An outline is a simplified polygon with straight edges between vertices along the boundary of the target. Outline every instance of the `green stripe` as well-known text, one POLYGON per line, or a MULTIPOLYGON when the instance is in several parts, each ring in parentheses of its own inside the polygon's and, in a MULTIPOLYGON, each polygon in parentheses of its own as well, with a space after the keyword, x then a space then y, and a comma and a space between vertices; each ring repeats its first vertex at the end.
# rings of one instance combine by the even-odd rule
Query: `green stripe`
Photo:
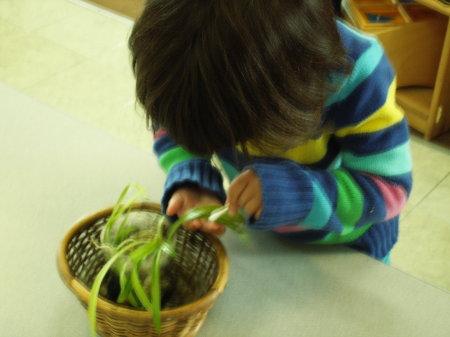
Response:
POLYGON ((324 238, 320 240, 311 243, 316 244, 339 244, 351 242, 355 241, 357 239, 363 235, 372 225, 373 224, 368 224, 358 228, 353 230, 353 231, 346 234, 330 233, 324 238))
POLYGON ((186 160, 199 158, 200 157, 195 157, 190 154, 180 146, 178 146, 171 149, 163 154, 159 157, 159 161, 161 166, 166 173, 175 165, 181 162, 186 160))
POLYGON ((348 172, 341 170, 336 170, 331 173, 336 177, 338 193, 337 198, 337 203, 336 214, 340 220, 344 227, 342 234, 344 235, 353 230, 353 227, 362 216, 363 208, 363 196, 361 191, 357 184, 348 172))
POLYGON ((383 176, 392 176, 404 174, 411 172, 412 168, 412 161, 409 149, 409 141, 388 151, 377 154, 366 156, 356 156, 348 152, 343 152, 343 162, 346 168, 372 173, 383 176))

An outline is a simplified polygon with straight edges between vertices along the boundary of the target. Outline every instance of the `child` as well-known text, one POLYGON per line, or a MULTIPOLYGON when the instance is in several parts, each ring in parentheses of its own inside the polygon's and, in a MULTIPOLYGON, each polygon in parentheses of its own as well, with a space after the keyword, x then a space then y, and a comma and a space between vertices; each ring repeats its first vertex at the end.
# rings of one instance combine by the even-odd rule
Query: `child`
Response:
MULTIPOLYGON (((301 0, 149 0, 142 15, 135 25, 130 38, 138 99, 144 107, 155 134, 154 150, 167 176, 162 203, 167 215, 180 216, 190 208, 206 204, 228 204, 231 214, 242 208, 250 217, 248 226, 253 229, 273 230, 283 236, 303 242, 323 244, 345 243, 378 259, 386 259, 398 236, 398 218, 411 190, 411 165, 408 127, 403 114, 395 104, 395 80, 393 71, 380 45, 375 38, 361 34, 334 17, 331 1, 301 0), (211 154, 216 154, 231 183, 226 194, 223 187, 221 173, 211 163, 211 154)), ((220 234, 225 230, 217 224, 197 221, 188 227, 220 234)))

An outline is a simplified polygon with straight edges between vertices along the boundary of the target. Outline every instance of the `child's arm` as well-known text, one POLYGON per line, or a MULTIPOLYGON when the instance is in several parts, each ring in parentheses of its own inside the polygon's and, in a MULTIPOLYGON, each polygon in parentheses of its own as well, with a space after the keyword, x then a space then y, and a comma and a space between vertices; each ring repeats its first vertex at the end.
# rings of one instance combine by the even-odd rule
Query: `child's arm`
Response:
POLYGON ((158 158, 160 165, 167 175, 162 202, 163 211, 172 216, 179 215, 189 208, 200 205, 207 204, 222 204, 225 200, 225 192, 223 188, 223 182, 221 174, 216 168, 212 166, 210 158, 194 156, 190 154, 180 146, 175 144, 164 130, 157 130, 154 134, 155 139, 153 148, 155 153, 158 158), (175 199, 171 200, 174 195, 175 199))
MULTIPOLYGON (((404 205, 412 185, 411 172, 412 166, 409 149, 409 130, 402 111, 395 104, 395 84, 393 71, 385 56, 381 53, 375 64, 368 64, 357 63, 353 74, 341 90, 335 97, 330 109, 335 127, 333 136, 340 149, 341 163, 335 169, 325 170, 312 169, 289 160, 257 160, 247 168, 256 172, 261 184, 263 210, 259 219, 250 224, 253 228, 270 229, 295 232, 304 228, 319 230, 336 234, 335 238, 346 238, 351 241, 363 233, 371 224, 385 221, 398 216, 404 205)), ((373 44, 374 51, 380 46, 373 44)))

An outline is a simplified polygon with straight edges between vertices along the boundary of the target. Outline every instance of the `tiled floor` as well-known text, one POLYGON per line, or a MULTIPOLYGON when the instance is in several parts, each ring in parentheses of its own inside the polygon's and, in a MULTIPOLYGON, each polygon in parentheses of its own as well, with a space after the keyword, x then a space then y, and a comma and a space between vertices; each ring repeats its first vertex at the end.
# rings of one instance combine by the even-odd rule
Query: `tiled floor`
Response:
MULTIPOLYGON (((42 101, 64 113, 70 114, 86 122, 106 130, 128 142, 147 149, 151 146, 142 113, 135 105, 133 76, 129 66, 129 57, 126 40, 132 25, 131 21, 76 0, 0 0, 0 81, 18 89, 42 101)), ((412 136, 412 149, 415 165, 414 177, 415 185, 410 201, 402 216, 400 240, 392 252, 392 265, 427 282, 450 291, 450 150, 444 146, 424 141, 417 135, 412 136)))

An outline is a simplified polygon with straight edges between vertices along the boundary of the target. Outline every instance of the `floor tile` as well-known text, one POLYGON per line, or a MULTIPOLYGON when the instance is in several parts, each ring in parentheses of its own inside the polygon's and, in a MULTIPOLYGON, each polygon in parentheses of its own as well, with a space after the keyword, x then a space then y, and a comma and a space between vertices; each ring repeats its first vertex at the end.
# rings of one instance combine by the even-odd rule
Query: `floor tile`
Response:
POLYGON ((62 19, 68 16, 69 12, 73 9, 74 5, 68 1, 64 0, 0 0, 0 18, 10 23, 21 27, 28 32, 32 32, 36 29, 51 24, 53 21, 62 19))
POLYGON ((19 26, 10 23, 5 20, 0 18, 0 45, 3 51, 4 50, 4 44, 16 38, 21 36, 26 35, 26 31, 19 26))
POLYGON ((18 88, 24 88, 29 87, 43 80, 51 77, 64 70, 82 62, 83 58, 75 52, 62 47, 59 45, 46 39, 30 34, 25 34, 9 40, 2 44, 2 51, 0 54, 0 78, 5 82, 18 88))
POLYGON ((406 213, 410 211, 422 201, 446 176, 450 171, 450 152, 438 146, 413 135, 411 141, 411 151, 413 159, 413 187, 411 195, 405 209, 406 213))
POLYGON ((411 212, 401 223, 399 241, 393 249, 391 253, 392 261, 392 266, 440 288, 450 291, 450 223, 442 221, 443 220, 423 207, 418 207, 411 212))
POLYGON ((36 34, 61 45, 68 49, 73 50, 82 55, 95 60, 100 55, 109 55, 110 50, 118 47, 122 47, 126 44, 127 38, 131 29, 131 23, 127 23, 117 20, 113 20, 109 17, 84 7, 74 5, 69 14, 64 19, 58 20, 35 31, 36 34))
MULTIPOLYGON (((419 207, 425 209, 435 217, 446 223, 450 226, 450 172, 446 177, 421 203, 419 207)), ((450 260, 450 239, 448 243, 449 255, 450 260)), ((450 166, 450 157, 447 162, 450 166)))
POLYGON ((132 74, 131 58, 131 54, 128 48, 127 41, 125 40, 120 44, 118 44, 106 53, 99 54, 95 61, 103 66, 124 74, 125 77, 130 75, 134 78, 132 74))
POLYGON ((91 61, 87 61, 82 64, 62 71, 55 76, 40 82, 36 85, 25 90, 28 94, 45 102, 55 108, 101 128, 126 140, 147 148, 149 144, 148 140, 149 136, 145 126, 145 119, 140 109, 136 112, 134 86, 134 79, 130 71, 125 75, 121 72, 117 72, 91 61))

